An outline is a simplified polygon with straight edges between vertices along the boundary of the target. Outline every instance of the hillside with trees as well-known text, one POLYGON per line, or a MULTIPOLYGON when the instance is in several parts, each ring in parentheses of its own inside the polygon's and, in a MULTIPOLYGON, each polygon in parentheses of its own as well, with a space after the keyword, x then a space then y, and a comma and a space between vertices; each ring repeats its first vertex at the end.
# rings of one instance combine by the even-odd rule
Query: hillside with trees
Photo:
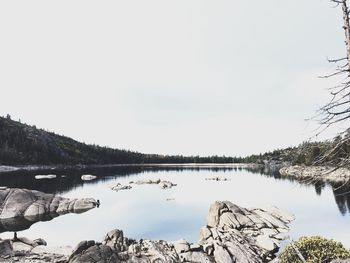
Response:
MULTIPOLYGON (((249 156, 244 158, 244 162, 259 163, 263 164, 266 162, 288 162, 292 165, 317 165, 344 166, 344 160, 348 159, 350 152, 350 141, 341 136, 338 136, 332 140, 328 140, 320 142, 304 142, 298 146, 283 149, 279 149, 269 152, 262 154, 257 154, 249 156)), ((348 134, 345 136, 349 136, 348 134)))
POLYGON ((229 163, 242 162, 241 158, 224 157, 216 156, 205 157, 193 156, 188 157, 184 156, 172 156, 152 154, 144 154, 137 152, 126 150, 115 149, 94 145, 90 145, 76 141, 68 137, 55 134, 14 120, 8 115, 7 117, 0 117, 0 165, 58 165, 97 164, 128 164, 133 163, 137 164, 144 163, 229 163))
POLYGON ((88 164, 92 165, 107 164, 128 164, 157 163, 254 163, 263 164, 267 162, 288 162, 292 164, 317 165, 336 165, 342 163, 350 155, 350 142, 346 139, 349 135, 336 137, 335 139, 322 142, 305 142, 296 147, 291 147, 283 149, 279 149, 269 152, 261 154, 256 154, 245 157, 210 156, 206 157, 194 156, 170 155, 145 154, 134 151, 115 149, 82 143, 65 136, 63 136, 16 121, 8 117, 0 117, 0 165, 67 165, 88 164))

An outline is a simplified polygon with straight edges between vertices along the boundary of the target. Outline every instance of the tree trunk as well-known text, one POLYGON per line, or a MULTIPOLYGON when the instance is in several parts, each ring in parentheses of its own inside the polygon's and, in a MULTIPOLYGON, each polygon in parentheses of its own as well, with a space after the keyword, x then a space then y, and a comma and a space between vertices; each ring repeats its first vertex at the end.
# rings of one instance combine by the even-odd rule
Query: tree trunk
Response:
POLYGON ((348 73, 348 77, 350 73, 350 31, 349 14, 349 10, 347 6, 347 2, 346 0, 342 0, 342 4, 343 18, 344 26, 343 26, 345 33, 345 41, 347 53, 347 60, 348 64, 347 67, 349 72, 348 73))

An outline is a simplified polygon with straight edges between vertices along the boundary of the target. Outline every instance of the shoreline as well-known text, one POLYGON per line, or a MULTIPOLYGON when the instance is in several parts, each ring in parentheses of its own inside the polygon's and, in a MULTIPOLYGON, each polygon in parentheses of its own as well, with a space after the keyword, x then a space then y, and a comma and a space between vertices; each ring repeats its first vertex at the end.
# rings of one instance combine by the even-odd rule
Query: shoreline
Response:
POLYGON ((329 166, 305 166, 296 165, 283 167, 279 170, 281 176, 286 177, 294 178, 301 181, 304 180, 312 180, 319 181, 327 183, 345 183, 350 182, 350 169, 346 168, 340 168, 329 166))
POLYGON ((255 263, 268 262, 275 258, 282 241, 287 239, 290 228, 290 223, 295 219, 294 215, 273 206, 262 208, 247 208, 241 207, 228 201, 216 201, 210 206, 207 218, 207 222, 200 230, 199 242, 191 243, 183 239, 175 241, 153 240, 143 239, 137 240, 125 237, 122 230, 115 229, 107 233, 103 241, 81 241, 73 250, 68 246, 54 247, 46 246, 46 242, 42 238, 32 241, 26 238, 0 240, 0 258, 0 262, 9 262, 13 260, 20 262, 67 262, 71 263, 116 262, 158 262, 159 258, 163 262, 250 262, 255 263))
POLYGON ((101 168, 134 167, 155 167, 164 168, 168 167, 171 168, 198 168, 202 169, 209 168, 249 168, 260 167, 260 164, 250 163, 133 163, 127 164, 108 164, 94 165, 96 164, 88 165, 83 165, 79 164, 75 165, 12 165, 0 165, 0 173, 6 173, 26 171, 60 170, 77 170, 93 168, 101 168))

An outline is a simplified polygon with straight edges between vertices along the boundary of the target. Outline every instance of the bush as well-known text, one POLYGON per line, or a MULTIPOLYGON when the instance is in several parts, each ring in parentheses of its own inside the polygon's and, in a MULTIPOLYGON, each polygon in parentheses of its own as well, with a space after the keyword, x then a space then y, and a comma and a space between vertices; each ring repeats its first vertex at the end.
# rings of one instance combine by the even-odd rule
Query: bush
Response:
MULTIPOLYGON (((303 256, 307 263, 328 263, 335 259, 343 259, 350 258, 350 252, 344 248, 342 244, 333 240, 329 240, 319 236, 313 236, 311 237, 301 237, 298 241, 294 242, 294 246, 297 247, 300 252, 303 256)), ((281 263, 291 263, 289 262, 298 263, 302 263, 296 252, 290 243, 286 248, 279 256, 281 263)))

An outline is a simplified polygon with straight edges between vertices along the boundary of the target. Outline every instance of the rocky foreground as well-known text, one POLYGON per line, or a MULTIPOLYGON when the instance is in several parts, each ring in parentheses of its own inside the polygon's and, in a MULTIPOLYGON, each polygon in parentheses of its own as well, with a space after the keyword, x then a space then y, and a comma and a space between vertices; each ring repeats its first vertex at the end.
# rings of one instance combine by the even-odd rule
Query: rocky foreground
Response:
POLYGON ((246 209, 226 201, 224 202, 215 202, 210 208, 206 226, 202 227, 200 234, 200 239, 198 243, 191 244, 184 240, 172 242, 161 241, 141 240, 137 241, 124 237, 122 230, 114 230, 107 234, 103 242, 99 243, 94 241, 84 241, 79 244, 73 252, 68 261, 69 263, 91 262, 189 262, 211 262, 224 263, 228 262, 245 263, 252 263, 267 262, 274 258, 275 254, 278 250, 280 241, 286 238, 289 230, 288 224, 294 219, 292 215, 273 207, 267 210, 259 209, 246 209))
POLYGON ((274 207, 267 210, 259 209, 246 209, 238 206, 230 202, 226 201, 224 202, 215 202, 210 208, 206 226, 202 227, 200 234, 200 239, 198 243, 191 244, 184 240, 172 242, 161 241, 141 240, 137 241, 124 237, 122 230, 114 230, 107 234, 103 242, 99 243, 94 241, 84 241, 79 244, 73 252, 68 261, 69 263, 91 262, 214 262, 223 263, 227 262, 246 263, 250 263, 267 262, 274 258, 279 248, 280 241, 286 238, 289 230, 288 224, 294 219, 293 216, 274 207))
POLYGON ((34 223, 40 221, 47 221, 58 216, 69 213, 81 213, 96 207, 97 203, 94 199, 90 198, 84 199, 69 199, 54 195, 32 190, 12 188, 0 187, 0 232, 11 231, 20 231, 29 228, 34 223))
MULTIPOLYGON (((0 232, 10 231, 17 232, 28 228, 33 224, 39 221, 45 221, 53 219, 55 217, 69 213, 81 213, 96 207, 97 203, 94 199, 89 198, 85 199, 71 199, 65 198, 51 194, 47 194, 42 192, 24 189, 0 187, 0 232)), ((48 262, 66 262, 66 257, 62 253, 46 255, 41 253, 42 247, 46 247, 46 242, 42 239, 30 240, 26 238, 17 238, 15 235, 13 240, 0 240, 0 262, 13 262, 21 259, 24 262, 30 262, 31 258, 40 258, 40 260, 35 262, 43 262, 43 258, 48 258, 48 262)), ((60 252, 58 249, 52 252, 60 252)))
POLYGON ((297 165, 295 166, 289 166, 281 168, 279 171, 282 176, 294 178, 298 180, 310 180, 327 182, 332 183, 344 183, 350 181, 350 170, 346 168, 338 168, 326 166, 301 166, 297 165))
MULTIPOLYGON (((78 244, 69 257, 63 255, 59 257, 55 251, 45 251, 45 246, 41 245, 37 246, 42 248, 40 253, 32 252, 16 256, 16 251, 12 251, 16 257, 17 262, 62 262, 77 263, 82 262, 87 263, 108 262, 199 262, 224 263, 228 262, 245 263, 253 263, 268 262, 273 259, 279 248, 280 241, 286 238, 289 230, 288 224, 293 220, 293 216, 274 207, 267 209, 246 209, 226 201, 213 203, 210 208, 207 220, 207 225, 200 230, 200 240, 196 243, 190 243, 185 240, 179 240, 174 242, 145 240, 134 240, 123 236, 122 230, 114 230, 108 233, 102 242, 90 241, 83 241, 78 244)), ((10 262, 14 257, 9 257, 2 262, 10 262)))

